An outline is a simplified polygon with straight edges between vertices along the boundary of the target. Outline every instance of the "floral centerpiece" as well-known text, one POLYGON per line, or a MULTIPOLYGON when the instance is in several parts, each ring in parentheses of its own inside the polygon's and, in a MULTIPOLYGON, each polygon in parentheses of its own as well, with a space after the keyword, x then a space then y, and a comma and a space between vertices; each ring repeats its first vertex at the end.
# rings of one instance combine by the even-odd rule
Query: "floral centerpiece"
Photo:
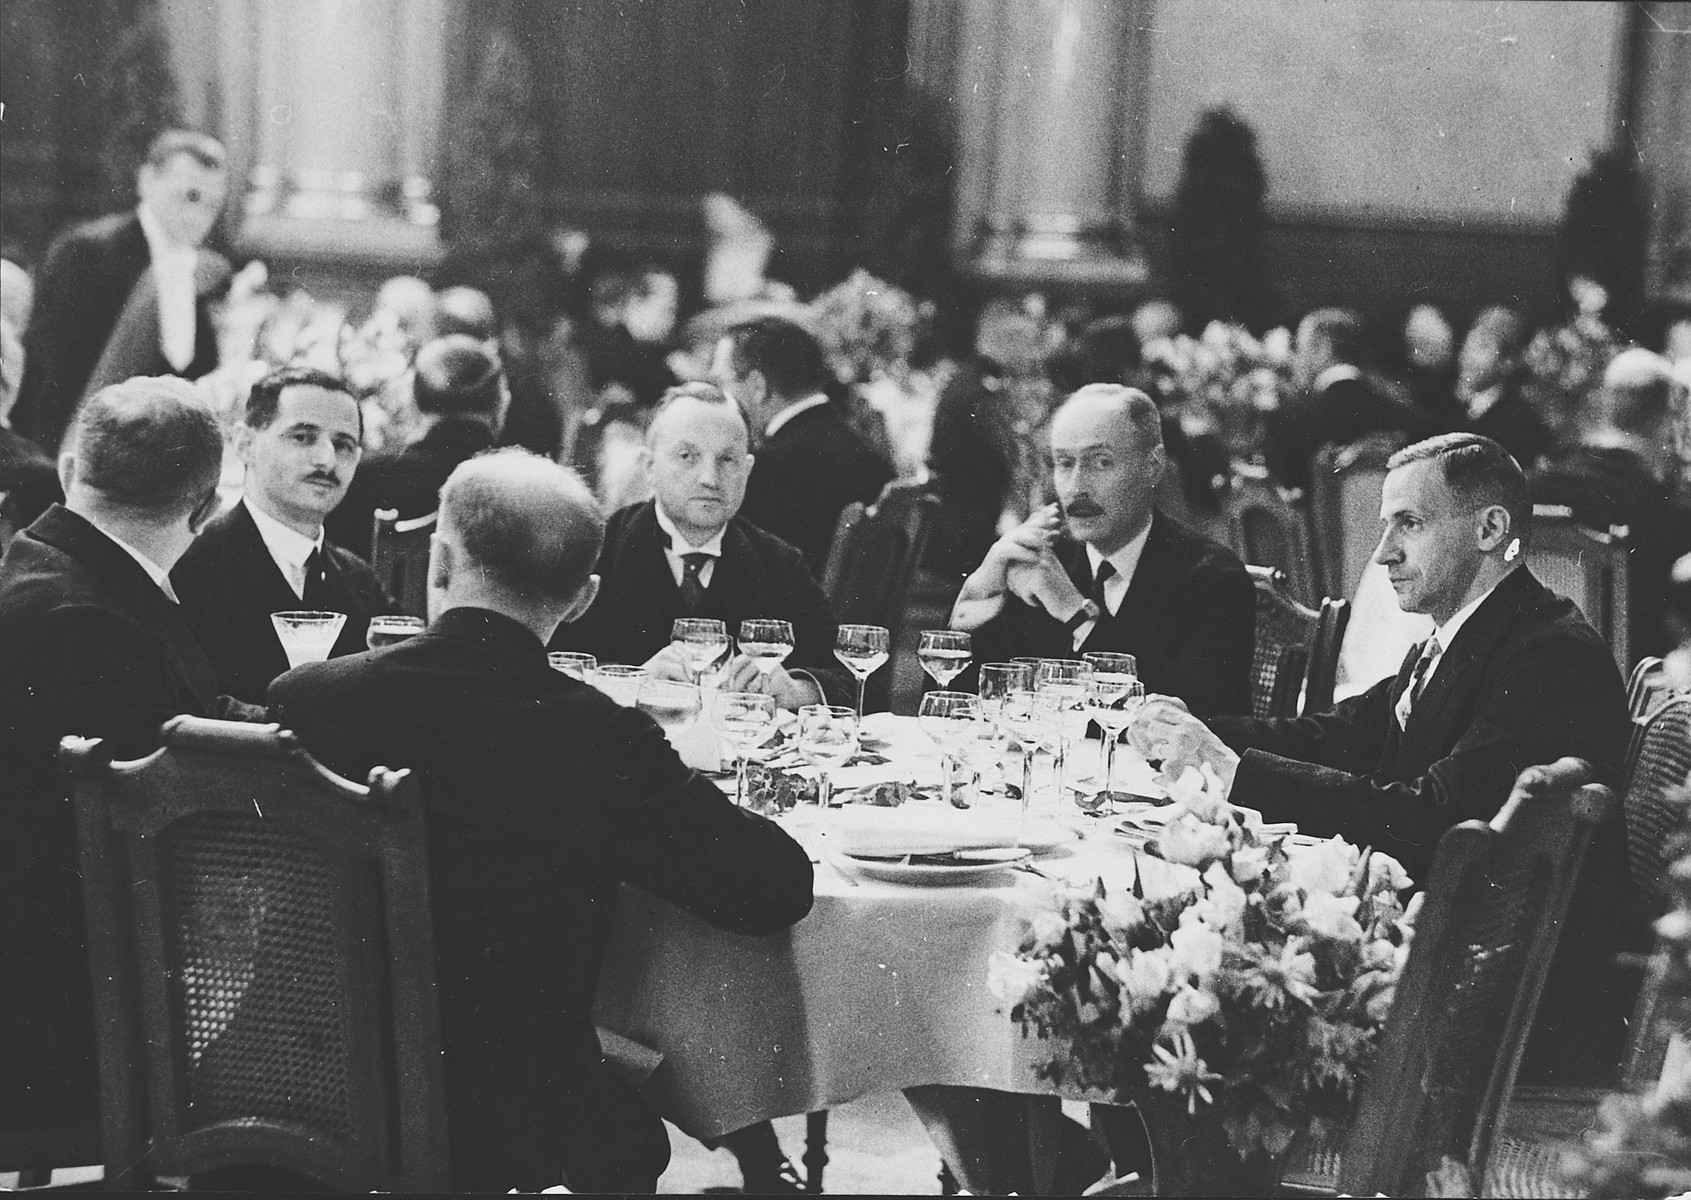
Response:
POLYGON ((1594 311, 1582 311, 1569 322, 1557 328, 1539 330, 1522 355, 1527 374, 1524 387, 1530 401, 1555 432, 1567 429, 1578 422, 1583 401, 1600 386, 1605 369, 1624 346, 1619 337, 1594 311))
POLYGON ((1142 355, 1157 384, 1191 434, 1216 430, 1235 458, 1250 459, 1260 456, 1266 415, 1278 409, 1291 388, 1292 337, 1285 328, 1274 329, 1259 340, 1241 326, 1213 321, 1198 339, 1183 335, 1148 343, 1142 355))
POLYGON ((1038 1073, 1058 1085, 1143 1102, 1173 1099, 1189 1117, 1220 1122, 1238 1159, 1282 1160, 1297 1133, 1309 1127, 1318 1135, 1350 1116, 1359 1085, 1369 1070, 1411 938, 1414 902, 1406 912, 1399 895, 1411 882, 1395 859, 1333 839, 1311 845, 1264 833, 1260 825, 1226 803, 1213 776, 1190 769, 1173 787, 1178 799, 1161 836, 1147 851, 1183 868, 1171 872, 1177 883, 1152 897, 1137 876, 1131 890, 1102 882, 1061 897, 1056 910, 1038 915, 1016 953, 995 954, 989 983, 1024 1032, 1050 1043, 1050 1054, 1038 1073))

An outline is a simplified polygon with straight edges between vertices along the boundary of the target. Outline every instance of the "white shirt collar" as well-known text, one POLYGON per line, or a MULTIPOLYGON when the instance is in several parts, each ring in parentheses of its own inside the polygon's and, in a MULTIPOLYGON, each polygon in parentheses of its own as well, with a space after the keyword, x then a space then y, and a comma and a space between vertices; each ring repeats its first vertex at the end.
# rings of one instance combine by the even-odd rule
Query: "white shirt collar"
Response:
POLYGON ((654 512, 661 530, 667 535, 668 541, 664 551, 673 577, 679 587, 684 576, 685 566, 682 555, 689 553, 704 553, 711 556, 711 560, 703 565, 699 573, 700 586, 709 587, 714 574, 714 567, 721 554, 726 525, 702 544, 694 545, 685 538, 670 519, 659 501, 654 500, 654 512))
POLYGON ((1355 365, 1346 363, 1335 363, 1322 371, 1312 380, 1311 391, 1318 393, 1335 383, 1362 378, 1362 372, 1355 365))
POLYGON ((315 538, 306 537, 265 513, 246 496, 242 501, 253 520, 268 551, 298 596, 303 598, 306 561, 313 550, 320 550, 325 540, 321 526, 315 538))
POLYGON ((169 573, 135 547, 107 529, 95 525, 96 529, 126 552, 139 564, 149 577, 174 604, 180 602, 170 582, 169 573))
POLYGON ((1104 556, 1088 543, 1085 548, 1092 574, 1095 578, 1100 564, 1107 559, 1115 569, 1115 573, 1105 581, 1104 588, 1106 603, 1112 615, 1118 610, 1122 599, 1130 585, 1149 535, 1150 520, 1141 532, 1112 555, 1104 556))
POLYGON ((820 392, 804 399, 793 402, 779 412, 767 423, 764 433, 766 438, 774 436, 782 427, 799 414, 828 403, 828 397, 820 392))

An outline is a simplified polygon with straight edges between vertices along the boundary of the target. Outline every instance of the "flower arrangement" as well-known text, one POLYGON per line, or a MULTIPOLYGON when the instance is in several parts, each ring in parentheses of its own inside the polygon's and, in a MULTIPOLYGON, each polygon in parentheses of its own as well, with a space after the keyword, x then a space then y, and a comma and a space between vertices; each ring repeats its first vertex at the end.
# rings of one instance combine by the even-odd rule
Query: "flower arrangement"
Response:
POLYGON ((1385 854, 1358 849, 1337 838, 1311 845, 1264 833, 1256 818, 1228 806, 1212 774, 1190 770, 1173 786, 1177 805, 1151 853, 1180 866, 1177 887, 1149 897, 1139 877, 1130 890, 1096 884, 1060 898, 1057 910, 1038 915, 1017 952, 994 955, 989 984, 1024 1032, 1052 1044, 1040 1076, 1061 1085, 1131 1098, 1167 1092, 1191 1113, 1213 1108, 1239 1158, 1284 1156, 1298 1130, 1346 1119, 1370 1066, 1408 949, 1417 902, 1404 909, 1398 894, 1411 883, 1400 864, 1385 854))
POLYGON ((1177 406, 1184 424, 1218 429, 1233 456, 1249 459, 1260 452, 1265 416, 1279 408, 1283 397, 1291 391, 1292 337, 1285 328, 1274 329, 1259 340, 1242 326, 1212 321, 1198 338, 1182 335, 1153 342, 1144 347, 1143 357, 1163 395, 1177 406))
POLYGON ((907 373, 923 315, 922 307, 913 295, 860 269, 841 283, 817 296, 809 305, 812 321, 832 371, 841 383, 863 383, 885 375, 899 380, 907 373))
POLYGON ((1522 356, 1527 374, 1525 387, 1529 397, 1554 429, 1562 429, 1577 421, 1583 400, 1599 387, 1608 364, 1624 346, 1617 334, 1588 306, 1565 325, 1537 332, 1522 356))

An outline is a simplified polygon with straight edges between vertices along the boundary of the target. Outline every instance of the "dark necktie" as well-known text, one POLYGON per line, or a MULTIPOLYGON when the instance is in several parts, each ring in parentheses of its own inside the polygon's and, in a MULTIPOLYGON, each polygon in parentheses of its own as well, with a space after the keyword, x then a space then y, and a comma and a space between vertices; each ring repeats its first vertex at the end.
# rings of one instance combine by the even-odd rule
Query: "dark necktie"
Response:
POLYGON ((1410 716, 1425 686, 1430 667, 1439 655, 1441 648, 1436 635, 1429 637, 1423 646, 1414 668, 1411 678, 1396 706, 1396 712, 1401 727, 1406 728, 1410 716))
POLYGON ((704 586, 700 577, 702 569, 714 556, 701 552, 689 552, 681 555, 684 571, 679 587, 682 606, 685 614, 690 616, 698 613, 702 606, 704 595, 704 586))
POLYGON ((327 600, 321 550, 315 546, 306 559, 304 566, 304 586, 301 600, 307 609, 324 610, 330 607, 327 600))
POLYGON ((1088 593, 1088 598, 1092 600, 1104 614, 1110 615, 1110 609, 1105 598, 1105 583, 1116 574, 1116 569, 1110 561, 1104 560, 1099 563, 1097 571, 1088 593))

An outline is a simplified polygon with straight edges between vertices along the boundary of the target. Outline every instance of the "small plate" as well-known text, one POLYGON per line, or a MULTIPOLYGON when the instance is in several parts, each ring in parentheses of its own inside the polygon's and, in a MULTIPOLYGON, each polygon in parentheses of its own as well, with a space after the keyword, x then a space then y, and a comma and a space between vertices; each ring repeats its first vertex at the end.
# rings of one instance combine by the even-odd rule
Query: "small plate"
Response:
POLYGON ((940 861, 944 856, 906 856, 898 858, 866 857, 844 854, 835 855, 836 862, 862 876, 880 881, 917 886, 946 886, 973 883, 1008 870, 1030 857, 1032 852, 1026 848, 997 847, 953 852, 949 861, 940 861))

